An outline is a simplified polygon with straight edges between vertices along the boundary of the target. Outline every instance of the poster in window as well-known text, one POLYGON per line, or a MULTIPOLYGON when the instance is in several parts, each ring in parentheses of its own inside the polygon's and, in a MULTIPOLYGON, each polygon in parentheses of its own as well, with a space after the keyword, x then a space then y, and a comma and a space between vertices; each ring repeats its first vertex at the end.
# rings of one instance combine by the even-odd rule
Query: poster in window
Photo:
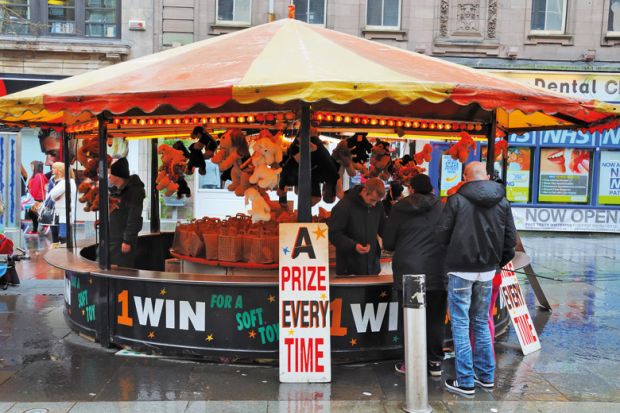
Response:
POLYGON ((461 180, 462 172, 462 164, 457 160, 452 159, 451 155, 442 155, 441 162, 440 196, 447 196, 447 191, 458 184, 461 180))
POLYGON ((531 149, 524 147, 508 147, 507 165, 507 176, 506 195, 508 200, 512 202, 529 202, 530 185, 531 149))
MULTIPOLYGON (((495 154, 494 171, 495 175, 494 176, 498 177, 503 180, 503 165, 502 154, 503 153, 499 152, 495 154)), ((486 163, 487 159, 487 147, 485 146, 481 148, 481 162, 486 163)))
POLYGON ((541 150, 540 161, 539 201, 544 202, 573 203, 586 203, 588 199, 590 167, 591 151, 582 149, 572 148, 545 148, 541 150))
POLYGON ((601 151, 601 158, 599 182, 599 190, 598 203, 600 204, 613 205, 620 205, 620 152, 616 151, 601 151))

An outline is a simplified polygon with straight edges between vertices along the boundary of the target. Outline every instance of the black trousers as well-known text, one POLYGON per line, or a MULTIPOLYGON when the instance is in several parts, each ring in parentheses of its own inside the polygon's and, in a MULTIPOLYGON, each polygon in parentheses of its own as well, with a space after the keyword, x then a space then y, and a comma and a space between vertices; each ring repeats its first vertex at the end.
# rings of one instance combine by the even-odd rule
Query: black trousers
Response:
POLYGON ((38 230, 38 215, 31 209, 29 209, 26 215, 27 217, 31 219, 32 223, 32 230, 33 232, 37 232, 38 230))

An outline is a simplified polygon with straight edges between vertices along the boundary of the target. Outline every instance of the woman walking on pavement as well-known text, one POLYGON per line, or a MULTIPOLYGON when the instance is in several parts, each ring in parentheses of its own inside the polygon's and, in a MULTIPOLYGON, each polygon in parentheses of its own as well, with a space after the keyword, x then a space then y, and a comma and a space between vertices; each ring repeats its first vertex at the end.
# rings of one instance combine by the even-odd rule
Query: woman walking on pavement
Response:
POLYGON ((38 233, 38 215, 36 210, 42 206, 42 202, 44 201, 46 192, 47 179, 43 173, 43 163, 39 161, 32 161, 31 163, 32 175, 27 184, 29 193, 35 202, 35 206, 34 206, 28 210, 27 215, 32 221, 32 229, 25 234, 29 235, 34 235, 38 233))
MULTIPOLYGON (((54 224, 52 232, 52 238, 54 243, 64 243, 66 240, 66 231, 67 227, 65 195, 66 188, 65 179, 65 167, 63 162, 55 162, 52 166, 52 174, 55 184, 48 196, 55 205, 55 213, 54 224)), ((76 185, 73 175, 73 171, 70 169, 70 192, 72 196, 71 201, 71 215, 75 217, 76 207, 75 201, 76 185)))

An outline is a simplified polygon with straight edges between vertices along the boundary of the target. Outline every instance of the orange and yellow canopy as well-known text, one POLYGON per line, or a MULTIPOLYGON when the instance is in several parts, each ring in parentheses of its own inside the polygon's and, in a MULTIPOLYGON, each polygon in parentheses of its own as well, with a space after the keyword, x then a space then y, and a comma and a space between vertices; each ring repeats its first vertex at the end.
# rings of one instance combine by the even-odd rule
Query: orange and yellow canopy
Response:
POLYGON ((285 19, 124 62, 0 98, 0 119, 6 122, 24 122, 68 125, 85 120, 105 111, 121 115, 138 111, 145 114, 161 111, 163 106, 178 112, 192 111, 197 107, 215 111, 224 105, 233 103, 252 111, 252 105, 297 105, 301 102, 335 105, 342 111, 362 107, 379 115, 385 103, 401 109, 404 116, 416 116, 417 102, 428 111, 436 106, 443 118, 449 118, 445 108, 473 105, 483 111, 496 111, 498 122, 507 130, 524 128, 586 126, 616 121, 620 111, 618 106, 592 101, 581 101, 498 77, 463 66, 290 19, 285 19))

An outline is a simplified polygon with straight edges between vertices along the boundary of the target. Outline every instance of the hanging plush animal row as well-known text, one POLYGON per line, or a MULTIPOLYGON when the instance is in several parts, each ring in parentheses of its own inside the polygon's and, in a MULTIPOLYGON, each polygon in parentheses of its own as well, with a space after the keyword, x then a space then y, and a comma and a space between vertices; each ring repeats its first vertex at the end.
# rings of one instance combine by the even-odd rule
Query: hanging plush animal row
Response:
POLYGON ((186 171, 187 163, 185 152, 181 149, 176 149, 181 147, 185 148, 181 141, 177 141, 172 147, 164 143, 158 147, 158 152, 162 163, 158 170, 158 174, 156 180, 156 189, 164 192, 165 196, 170 196, 176 192, 178 200, 184 196, 191 197, 191 191, 184 177, 186 171))

